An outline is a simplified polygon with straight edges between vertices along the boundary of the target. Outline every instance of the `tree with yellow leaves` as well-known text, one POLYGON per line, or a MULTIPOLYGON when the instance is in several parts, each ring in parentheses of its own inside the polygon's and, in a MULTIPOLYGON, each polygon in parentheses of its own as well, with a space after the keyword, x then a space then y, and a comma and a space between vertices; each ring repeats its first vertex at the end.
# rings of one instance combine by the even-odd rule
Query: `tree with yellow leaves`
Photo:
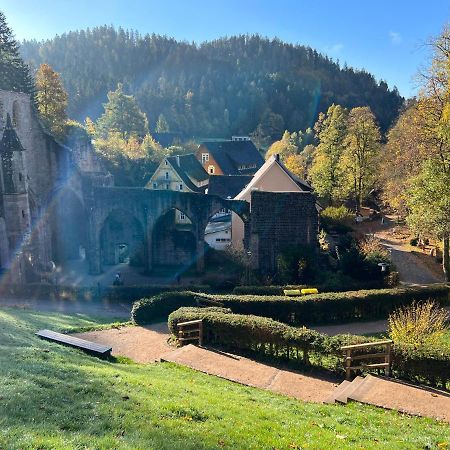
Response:
POLYGON ((47 64, 42 64, 39 68, 36 74, 36 96, 37 106, 44 126, 58 138, 63 138, 65 134, 65 128, 67 120, 66 110, 67 106, 67 94, 65 90, 59 74, 55 71, 47 64))

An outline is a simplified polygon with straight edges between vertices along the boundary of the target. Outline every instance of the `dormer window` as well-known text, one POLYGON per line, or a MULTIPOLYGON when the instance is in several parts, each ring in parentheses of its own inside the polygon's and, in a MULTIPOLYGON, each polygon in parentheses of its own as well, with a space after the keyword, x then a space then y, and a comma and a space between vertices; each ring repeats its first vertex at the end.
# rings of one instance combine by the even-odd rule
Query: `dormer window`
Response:
POLYGON ((153 184, 153 189, 157 189, 157 184, 155 181, 153 184))
POLYGON ((209 153, 202 153, 202 163, 204 163, 208 161, 209 161, 209 153))
POLYGON ((183 184, 179 184, 179 190, 182 191, 183 189, 183 184))

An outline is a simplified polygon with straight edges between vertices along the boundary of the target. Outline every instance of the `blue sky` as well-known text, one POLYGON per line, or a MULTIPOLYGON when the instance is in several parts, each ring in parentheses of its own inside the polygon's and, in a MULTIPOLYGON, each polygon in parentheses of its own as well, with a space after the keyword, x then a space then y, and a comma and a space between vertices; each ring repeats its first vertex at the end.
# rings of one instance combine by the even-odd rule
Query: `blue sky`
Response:
POLYGON ((398 87, 402 95, 409 96, 416 92, 414 78, 420 66, 426 64, 428 50, 425 44, 429 38, 438 34, 450 17, 450 2, 442 0, 273 0, 125 0, 0 0, 0 8, 5 14, 18 39, 43 39, 72 30, 107 24, 137 29, 141 32, 157 33, 197 42, 240 33, 258 33, 271 37, 276 36, 288 42, 308 45, 356 68, 364 68, 380 79, 398 87))

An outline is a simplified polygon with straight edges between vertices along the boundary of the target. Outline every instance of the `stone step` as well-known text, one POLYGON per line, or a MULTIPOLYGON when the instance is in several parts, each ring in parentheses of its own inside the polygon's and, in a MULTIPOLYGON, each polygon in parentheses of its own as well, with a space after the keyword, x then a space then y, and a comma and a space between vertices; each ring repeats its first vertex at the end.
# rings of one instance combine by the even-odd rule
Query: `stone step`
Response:
POLYGON ((362 400, 365 396, 372 388, 377 379, 377 378, 372 376, 369 374, 364 378, 364 382, 359 383, 356 387, 348 396, 347 401, 349 400, 358 401, 362 401, 362 400))
POLYGON ((346 404, 349 398, 357 388, 360 384, 364 382, 364 378, 358 376, 350 383, 340 392, 335 397, 335 402, 346 404))
POLYGON ((351 382, 350 381, 344 380, 332 393, 325 401, 324 403, 334 404, 336 399, 336 396, 340 395, 347 386, 351 384, 351 382))

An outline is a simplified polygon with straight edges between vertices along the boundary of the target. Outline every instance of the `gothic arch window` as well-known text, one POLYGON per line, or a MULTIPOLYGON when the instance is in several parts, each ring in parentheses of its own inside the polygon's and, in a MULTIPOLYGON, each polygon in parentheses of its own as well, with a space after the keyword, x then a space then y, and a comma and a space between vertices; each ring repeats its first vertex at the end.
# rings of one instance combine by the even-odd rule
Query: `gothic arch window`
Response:
POLYGON ((19 104, 17 100, 16 99, 13 103, 12 110, 12 122, 14 127, 18 127, 19 125, 19 115, 20 113, 19 104))

